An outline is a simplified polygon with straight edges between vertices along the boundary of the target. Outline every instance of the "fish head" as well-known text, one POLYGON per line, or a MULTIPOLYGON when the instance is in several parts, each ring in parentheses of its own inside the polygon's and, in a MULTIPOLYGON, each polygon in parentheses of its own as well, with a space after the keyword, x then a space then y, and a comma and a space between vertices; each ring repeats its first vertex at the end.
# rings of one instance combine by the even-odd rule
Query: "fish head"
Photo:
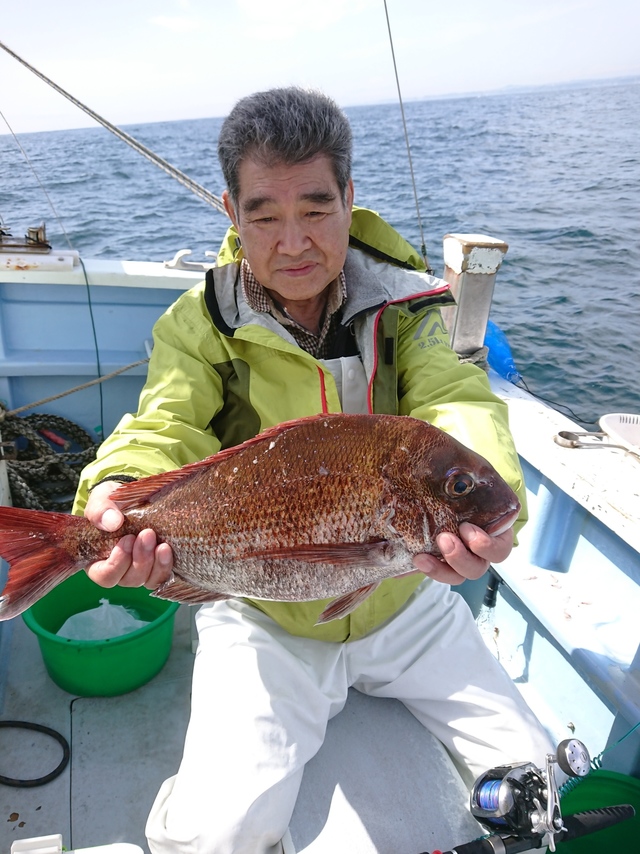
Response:
POLYGON ((515 493, 498 473, 485 460, 478 458, 484 465, 470 465, 458 464, 446 471, 442 481, 442 497, 456 517, 458 526, 465 521, 470 522, 492 535, 498 535, 509 529, 517 519, 521 506, 515 493))
POLYGON ((422 484, 423 500, 427 514, 433 521, 431 528, 432 537, 443 531, 456 533, 462 522, 469 522, 481 528, 491 535, 498 535, 509 529, 515 522, 521 509, 521 504, 515 492, 487 460, 446 433, 438 429, 438 435, 430 437, 429 448, 414 458, 414 477, 422 484))

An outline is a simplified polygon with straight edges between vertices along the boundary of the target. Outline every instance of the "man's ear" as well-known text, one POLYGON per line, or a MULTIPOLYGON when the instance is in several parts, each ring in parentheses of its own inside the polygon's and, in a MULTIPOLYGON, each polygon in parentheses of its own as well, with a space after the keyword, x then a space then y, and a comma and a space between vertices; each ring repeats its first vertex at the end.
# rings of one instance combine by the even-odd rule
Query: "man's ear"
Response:
POLYGON ((351 220, 353 203, 354 199, 354 187, 353 180, 350 178, 346 188, 345 197, 345 208, 349 211, 350 217, 350 226, 351 224, 351 220))
POLYGON ((224 190, 221 197, 226 211, 237 231, 238 229, 238 220, 236 212, 230 196, 228 190, 224 190))
POLYGON ((347 206, 350 210, 352 208, 354 199, 354 186, 353 179, 350 178, 346 190, 346 200, 347 206))

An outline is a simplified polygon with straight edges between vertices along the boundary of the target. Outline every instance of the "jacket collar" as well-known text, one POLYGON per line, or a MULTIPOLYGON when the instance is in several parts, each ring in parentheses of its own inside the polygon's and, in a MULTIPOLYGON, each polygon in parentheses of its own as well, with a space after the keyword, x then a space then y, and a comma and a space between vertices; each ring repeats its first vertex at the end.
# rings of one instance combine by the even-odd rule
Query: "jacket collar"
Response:
MULTIPOLYGON (((387 302, 407 299, 446 284, 441 280, 423 273, 401 269, 379 261, 356 249, 348 248, 344 269, 346 278, 347 296, 343 311, 343 324, 347 324, 360 314, 384 306, 387 302)), ((206 278, 205 301, 213 322, 220 331, 232 337, 237 329, 248 324, 258 325, 270 329, 295 346, 295 338, 269 314, 255 311, 247 304, 242 291, 238 264, 232 263, 208 271, 206 278)))

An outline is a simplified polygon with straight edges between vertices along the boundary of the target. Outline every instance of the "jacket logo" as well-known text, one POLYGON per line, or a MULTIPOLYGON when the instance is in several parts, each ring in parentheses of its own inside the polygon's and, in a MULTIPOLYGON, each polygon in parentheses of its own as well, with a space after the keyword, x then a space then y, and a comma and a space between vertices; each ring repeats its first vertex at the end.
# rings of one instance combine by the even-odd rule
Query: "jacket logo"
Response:
POLYGON ((446 339, 447 331, 439 314, 435 312, 429 312, 423 319, 418 328, 414 336, 414 341, 424 337, 432 339, 437 337, 441 340, 427 342, 422 342, 421 346, 432 346, 438 343, 442 343, 442 338, 446 339))

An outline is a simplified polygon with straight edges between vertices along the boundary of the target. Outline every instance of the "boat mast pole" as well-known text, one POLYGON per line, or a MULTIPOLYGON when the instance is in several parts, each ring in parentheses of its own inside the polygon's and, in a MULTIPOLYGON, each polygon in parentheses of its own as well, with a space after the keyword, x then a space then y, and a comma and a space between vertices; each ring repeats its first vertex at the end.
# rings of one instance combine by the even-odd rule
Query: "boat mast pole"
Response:
POLYGON ((222 200, 210 191, 199 184, 137 140, 102 117, 32 66, 0 40, 0 47, 33 73, 116 136, 156 165, 204 201, 226 216, 226 212, 222 200))

